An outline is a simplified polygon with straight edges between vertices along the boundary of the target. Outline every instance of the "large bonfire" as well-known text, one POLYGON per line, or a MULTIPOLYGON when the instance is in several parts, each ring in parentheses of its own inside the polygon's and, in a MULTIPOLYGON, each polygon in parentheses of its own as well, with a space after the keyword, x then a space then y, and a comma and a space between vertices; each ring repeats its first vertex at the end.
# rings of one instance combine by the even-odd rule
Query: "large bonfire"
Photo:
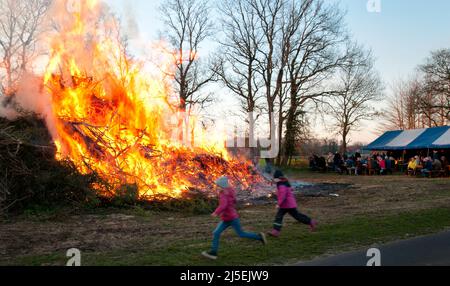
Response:
POLYGON ((75 9, 68 9, 66 1, 56 1, 55 8, 57 12, 54 19, 58 32, 49 38, 50 56, 44 78, 44 87, 51 99, 51 115, 47 115, 47 121, 57 147, 57 160, 71 160, 82 174, 95 172, 110 185, 110 188, 97 187, 101 194, 107 196, 114 195, 114 191, 126 185, 137 185, 141 199, 170 198, 179 198, 192 189, 210 191, 214 188, 213 180, 222 175, 229 175, 233 181, 244 189, 251 187, 252 183, 259 180, 248 163, 244 160, 235 159, 229 156, 224 145, 225 137, 219 138, 205 134, 203 130, 193 129, 194 146, 187 146, 175 139, 173 130, 181 126, 173 126, 177 112, 173 107, 173 94, 166 76, 171 63, 161 62, 152 74, 144 72, 142 64, 128 56, 118 33, 117 22, 105 12, 105 7, 97 0, 80 1, 75 9))

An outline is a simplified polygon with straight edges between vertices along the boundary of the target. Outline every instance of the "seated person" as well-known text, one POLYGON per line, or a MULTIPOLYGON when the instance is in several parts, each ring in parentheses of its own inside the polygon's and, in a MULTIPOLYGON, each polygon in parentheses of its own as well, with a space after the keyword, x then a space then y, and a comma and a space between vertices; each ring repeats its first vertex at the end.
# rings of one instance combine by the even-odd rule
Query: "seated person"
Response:
POLYGON ((343 169, 344 161, 342 159, 342 155, 341 157, 340 153, 336 153, 334 156, 333 162, 335 171, 341 174, 343 173, 343 169))
POLYGON ((392 174, 393 173, 392 171, 393 167, 393 163, 394 159, 393 161, 391 156, 390 158, 386 158, 385 162, 386 164, 386 171, 388 174, 392 174))
POLYGON ((436 150, 434 150, 433 153, 433 161, 438 160, 439 160, 439 152, 436 150))
POLYGON ((383 175, 387 174, 386 173, 386 162, 381 156, 379 157, 378 158, 378 162, 380 170, 380 174, 383 175))
POLYGON ((444 156, 441 157, 442 168, 445 169, 449 166, 449 164, 447 158, 444 156))
POLYGON ((361 174, 367 174, 368 170, 368 158, 363 158, 365 159, 361 159, 360 164, 361 162, 361 174))
POLYGON ((310 170, 314 171, 318 170, 317 169, 316 161, 314 157, 310 157, 309 160, 309 166, 310 170))
POLYGON ((422 175, 425 176, 429 175, 433 170, 433 162, 431 158, 430 157, 426 157, 424 160, 424 168, 422 170, 422 175))
POLYGON ((355 175, 362 175, 363 173, 363 166, 361 158, 357 158, 356 160, 355 167, 355 175))
POLYGON ((345 163, 345 166, 348 168, 353 168, 355 165, 355 163, 353 159, 352 158, 348 158, 345 163))
POLYGON ((330 152, 328 155, 327 160, 327 165, 330 169, 334 169, 334 154, 330 152))
POLYGON ((416 171, 417 167, 417 163, 416 158, 411 158, 409 163, 408 166, 408 172, 412 172, 414 173, 416 171))
POLYGON ((449 163, 446 157, 444 156, 442 156, 441 159, 442 167, 445 171, 447 176, 450 175, 450 168, 448 167, 449 165, 449 163))
POLYGON ((433 170, 436 171, 441 171, 442 169, 442 164, 440 160, 439 159, 435 159, 432 164, 433 166, 433 170))
POLYGON ((373 172, 376 174, 378 174, 379 170, 379 166, 376 160, 374 160, 371 158, 369 158, 368 163, 368 168, 369 174, 370 176, 372 171, 373 172))
POLYGON ((326 159, 323 157, 319 157, 318 164, 319 169, 323 172, 325 172, 327 168, 326 167, 326 159))

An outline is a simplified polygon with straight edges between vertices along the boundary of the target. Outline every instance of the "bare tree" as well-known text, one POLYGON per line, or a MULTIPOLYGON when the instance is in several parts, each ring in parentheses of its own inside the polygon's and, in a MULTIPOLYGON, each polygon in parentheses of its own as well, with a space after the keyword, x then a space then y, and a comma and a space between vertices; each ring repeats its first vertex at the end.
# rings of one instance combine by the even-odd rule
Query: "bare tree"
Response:
POLYGON ((419 73, 413 79, 405 81, 399 81, 393 88, 394 94, 390 97, 388 110, 384 112, 385 118, 388 124, 379 129, 382 131, 397 129, 406 130, 404 129, 426 128, 447 125, 450 121, 450 49, 444 49, 433 52, 423 65, 419 66, 419 73))
POLYGON ((51 0, 0 0, 0 68, 6 77, 1 83, 0 81, 2 93, 8 95, 14 94, 16 90, 18 81, 25 72, 30 68, 30 64, 36 54, 38 36, 41 30, 45 14, 50 6, 51 0))
POLYGON ((249 125, 249 135, 253 138, 254 126, 259 114, 260 106, 259 101, 261 97, 259 93, 261 86, 261 81, 256 71, 258 63, 258 51, 263 38, 258 28, 258 18, 249 0, 225 0, 219 8, 222 14, 221 25, 223 33, 223 38, 220 42, 221 46, 220 48, 219 63, 215 66, 214 71, 222 83, 239 99, 241 108, 247 118, 249 125))
POLYGON ((201 46, 211 35, 213 30, 213 26, 210 20, 210 9, 206 0, 167 0, 161 7, 164 23, 167 28, 165 34, 173 49, 175 50, 173 54, 176 65, 176 72, 172 75, 176 83, 176 90, 179 96, 179 111, 186 112, 194 105, 203 105, 211 100, 210 95, 201 95, 201 90, 209 83, 214 80, 214 73, 210 72, 210 69, 204 65, 199 57, 199 51, 201 46))
MULTIPOLYGON (((301 27, 300 23, 305 11, 304 6, 300 5, 297 1, 277 0, 251 0, 252 6, 258 17, 260 24, 260 29, 263 35, 263 42, 259 49, 261 56, 257 71, 263 79, 270 129, 270 137, 278 136, 278 146, 282 146, 282 141, 283 127, 287 117, 285 107, 288 103, 290 88, 288 81, 288 74, 287 70, 289 59, 295 45, 296 36, 301 27), (275 112, 278 111, 278 128, 275 127, 275 112), (279 131, 275 135, 275 129, 279 131)), ((281 164, 281 151, 277 159, 277 164, 281 164)))
POLYGON ((340 92, 329 98, 327 106, 328 114, 333 120, 333 127, 342 139, 341 151, 346 154, 349 141, 349 134, 357 129, 363 120, 370 120, 380 114, 375 110, 371 104, 375 101, 381 99, 382 86, 380 78, 374 67, 374 60, 370 51, 365 51, 362 47, 352 44, 351 51, 347 54, 351 55, 338 70, 336 89, 340 92))
POLYGON ((423 75, 424 96, 421 98, 420 105, 423 111, 424 116, 426 116, 430 123, 437 126, 444 125, 450 121, 450 49, 442 49, 431 53, 431 56, 427 59, 425 64, 420 66, 419 68, 423 75))
POLYGON ((284 34, 287 22, 291 19, 285 20, 285 16, 289 16, 285 13, 287 2, 284 0, 251 0, 250 3, 253 12, 257 15, 258 23, 258 27, 262 35, 262 41, 258 47, 260 57, 258 57, 258 66, 256 70, 260 75, 263 80, 265 91, 265 96, 269 121, 270 136, 274 136, 275 122, 274 114, 275 110, 275 102, 282 90, 283 77, 287 60, 287 35, 284 34))
POLYGON ((419 126, 420 110, 418 104, 418 100, 421 95, 421 87, 418 79, 412 79, 407 81, 403 80, 397 81, 392 88, 393 92, 392 94, 388 99, 388 104, 387 109, 383 111, 383 115, 386 121, 380 128, 380 131, 384 132, 390 130, 399 130, 414 129, 419 126))
POLYGON ((287 163, 287 159, 291 156, 295 149, 295 143, 299 128, 303 122, 298 119, 302 118, 306 104, 310 102, 316 103, 324 97, 333 94, 333 92, 320 88, 324 81, 329 78, 332 71, 341 64, 349 55, 339 52, 339 47, 347 41, 347 34, 344 28, 343 21, 344 14, 337 4, 329 5, 323 0, 306 0, 301 2, 298 14, 299 19, 295 22, 298 26, 295 30, 295 36, 291 38, 289 45, 290 49, 288 60, 288 71, 289 77, 287 82, 290 86, 289 105, 286 122, 285 143, 284 151, 285 153, 283 165, 287 163))

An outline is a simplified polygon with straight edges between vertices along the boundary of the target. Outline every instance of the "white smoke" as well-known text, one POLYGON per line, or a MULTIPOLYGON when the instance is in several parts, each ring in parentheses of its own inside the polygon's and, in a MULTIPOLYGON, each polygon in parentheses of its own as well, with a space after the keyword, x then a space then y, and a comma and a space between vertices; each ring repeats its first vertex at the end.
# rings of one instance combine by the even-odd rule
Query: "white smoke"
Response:
POLYGON ((124 9, 125 27, 124 27, 126 35, 132 40, 139 39, 140 35, 139 26, 136 20, 136 15, 134 7, 131 1, 126 1, 124 4, 124 9))

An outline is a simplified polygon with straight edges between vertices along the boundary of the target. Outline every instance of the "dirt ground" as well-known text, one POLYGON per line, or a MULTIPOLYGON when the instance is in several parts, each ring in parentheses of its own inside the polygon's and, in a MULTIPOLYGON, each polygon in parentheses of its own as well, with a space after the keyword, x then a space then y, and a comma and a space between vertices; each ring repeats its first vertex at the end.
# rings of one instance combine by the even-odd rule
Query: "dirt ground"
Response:
MULTIPOLYGON (((216 222, 209 215, 185 215, 178 213, 154 212, 137 209, 125 211, 105 211, 101 213, 76 215, 60 213, 51 217, 25 216, 12 218, 7 221, 0 222, 0 265, 14 264, 21 257, 48 255, 75 247, 85 251, 100 252, 121 249, 132 252, 151 247, 152 249, 165 248, 172 243, 188 241, 192 238, 208 240, 216 222)), ((445 207, 450 207, 450 179, 424 179, 395 176, 355 177, 326 174, 317 174, 303 173, 301 174, 291 174, 290 178, 315 183, 323 183, 348 185, 336 191, 339 197, 299 197, 299 204, 302 211, 312 215, 322 223, 331 223, 343 218, 364 214, 377 215, 394 214, 398 212, 445 207)), ((275 211, 275 204, 271 205, 247 206, 240 210, 245 225, 254 226, 266 225, 270 228, 275 211)))

